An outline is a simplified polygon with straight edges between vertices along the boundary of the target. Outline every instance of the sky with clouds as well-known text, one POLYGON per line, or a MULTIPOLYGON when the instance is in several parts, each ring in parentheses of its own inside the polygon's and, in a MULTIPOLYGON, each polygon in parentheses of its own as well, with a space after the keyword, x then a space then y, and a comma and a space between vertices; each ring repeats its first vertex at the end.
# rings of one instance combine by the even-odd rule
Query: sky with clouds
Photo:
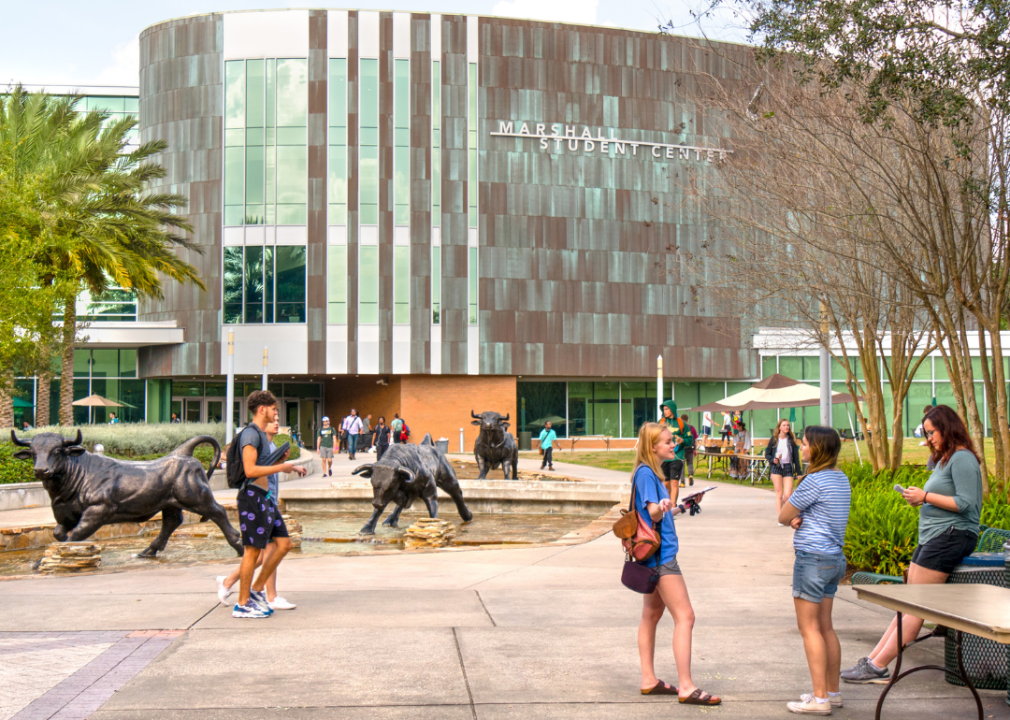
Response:
MULTIPOLYGON (((34 2, 7 3, 0 31, 0 86, 18 82, 31 85, 137 85, 139 55, 138 36, 145 27, 170 18, 216 11, 285 7, 283 1, 261 2, 254 0, 216 0, 212 3, 189 0, 140 1, 134 0, 38 0, 34 2)), ((709 0, 462 0, 358 0, 354 8, 492 15, 613 26, 655 32, 660 21, 672 20, 680 34, 696 36, 703 34, 716 39, 744 41, 746 36, 737 19, 727 11, 698 23, 695 15, 708 7, 709 0)), ((287 4, 294 7, 305 7, 304 1, 287 4)))

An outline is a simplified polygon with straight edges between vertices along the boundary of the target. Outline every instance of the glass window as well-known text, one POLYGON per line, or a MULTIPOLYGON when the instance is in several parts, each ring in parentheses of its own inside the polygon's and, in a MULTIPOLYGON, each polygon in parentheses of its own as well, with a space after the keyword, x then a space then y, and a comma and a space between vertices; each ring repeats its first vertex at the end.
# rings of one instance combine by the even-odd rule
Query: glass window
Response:
POLYGON ((119 373, 119 361, 117 349, 94 349, 92 352, 92 365, 91 376, 98 378, 117 377, 119 373))
MULTIPOLYGON (((915 373, 914 378, 915 380, 928 381, 932 381, 932 357, 925 357, 915 373)), ((917 356, 913 361, 918 360, 917 356)))
POLYGON ((765 378, 777 373, 777 356, 767 356, 763 358, 762 365, 762 377, 765 378))
POLYGON ((359 324, 378 324, 378 246, 360 246, 359 251, 359 324))
POLYGON ((246 105, 245 109, 246 119, 246 126, 250 128, 260 128, 264 127, 265 100, 264 95, 264 59, 246 61, 246 105))
POLYGON ((224 295, 223 299, 224 323, 242 323, 242 277, 243 273, 242 262, 243 247, 224 247, 224 295))
POLYGON ((474 325, 478 323, 478 265, 477 248, 471 247, 469 251, 469 324, 474 325))
POLYGON ((331 245, 328 249, 328 323, 347 324, 347 295, 346 291, 347 283, 347 247, 342 245, 331 245))
POLYGON ((410 246, 395 246, 394 254, 394 324, 410 324, 409 286, 410 274, 410 246))
POLYGON ((246 87, 245 76, 245 62, 240 60, 225 62, 225 128, 242 128, 246 127, 245 116, 245 91, 246 87))
POLYGON ((263 264, 264 270, 264 322, 269 323, 274 322, 275 284, 275 278, 274 273, 275 267, 274 258, 275 248, 271 246, 264 246, 263 264))
POLYGON ((307 147, 303 146, 280 146, 276 147, 277 159, 276 183, 277 203, 277 224, 306 224, 307 180, 307 147))
POLYGON ((360 64, 359 101, 359 124, 360 130, 359 145, 359 224, 370 225, 378 224, 378 61, 374 59, 361 59, 360 64))
POLYGON ((276 64, 277 92, 277 127, 307 127, 308 74, 306 59, 278 59, 276 64))
POLYGON ((700 405, 700 384, 696 382, 676 382, 674 385, 674 395, 678 408, 679 414, 687 414, 689 419, 688 422, 693 425, 696 429, 700 428, 701 422, 701 414, 690 410, 700 405))
POLYGON ((820 357, 808 357, 802 357, 803 374, 802 378, 796 378, 808 381, 819 381, 820 377, 820 357))
POLYGON ((245 225, 251 225, 264 224, 264 193, 265 167, 264 146, 246 146, 246 177, 245 181, 246 211, 245 225))
POLYGON ((435 245, 432 249, 431 292, 432 302, 432 323, 436 325, 440 324, 441 269, 440 256, 440 247, 435 245))
POLYGON ((791 357, 779 356, 779 373, 788 378, 796 380, 803 380, 803 367, 802 358, 798 357, 791 357))
POLYGON ((656 410, 655 383, 636 381, 621 382, 621 437, 636 437, 642 425, 652 420, 656 410))
POLYGON ((329 165, 328 169, 329 217, 328 224, 347 225, 347 155, 346 151, 347 135, 347 60, 342 58, 329 60, 330 77, 328 86, 329 98, 329 165))
POLYGON ((321 397, 320 385, 313 383, 284 383, 284 396, 295 398, 317 398, 321 397))
POLYGON ((212 383, 208 382, 205 386, 205 395, 209 397, 222 397, 226 395, 226 383, 223 382, 219 383, 212 383))
POLYGON ((591 411, 592 403, 593 382, 568 382, 568 424, 569 436, 582 436, 594 433, 591 411))
POLYGON ((302 246, 278 246, 276 250, 276 322, 305 322, 306 266, 306 248, 302 246))
POLYGON ((331 145, 329 153, 329 211, 328 222, 332 225, 347 225, 347 182, 346 177, 347 151, 345 146, 335 146, 331 145))
POLYGON ((204 387, 202 382, 187 382, 173 381, 172 386, 172 394, 176 397, 203 397, 204 393, 204 387))
POLYGON ((74 349, 73 372, 75 377, 86 377, 90 376, 91 355, 91 350, 85 349, 74 349))
POLYGON ((119 350, 118 372, 118 376, 124 378, 135 378, 137 375, 137 350, 132 348, 124 348, 119 350))
POLYGON ((244 163, 244 151, 242 147, 230 147, 225 149, 224 171, 225 175, 224 189, 225 209, 225 225, 232 226, 242 224, 244 199, 243 171, 244 163))
POLYGON ((258 246, 245 247, 244 278, 244 323, 263 323, 263 246, 258 246))
POLYGON ((517 382, 517 405, 519 416, 516 423, 518 431, 530 432, 535 439, 544 428, 547 421, 552 422, 552 428, 560 439, 566 436, 566 388, 564 382, 517 382))

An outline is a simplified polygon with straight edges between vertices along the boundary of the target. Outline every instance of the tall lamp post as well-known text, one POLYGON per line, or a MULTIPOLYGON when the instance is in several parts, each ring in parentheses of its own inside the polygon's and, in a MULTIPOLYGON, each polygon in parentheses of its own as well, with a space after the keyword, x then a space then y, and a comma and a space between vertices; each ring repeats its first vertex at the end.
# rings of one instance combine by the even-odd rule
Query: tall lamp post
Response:
POLYGON ((230 443, 233 437, 234 431, 234 419, 233 415, 234 397, 234 331, 228 331, 226 378, 226 404, 225 408, 226 428, 225 442, 230 443))
POLYGON ((831 359, 827 348, 830 338, 828 316, 826 305, 822 299, 820 303, 821 335, 822 339, 819 358, 820 374, 820 426, 827 427, 832 427, 831 384, 831 359))
POLYGON ((663 368, 663 356, 659 355, 657 358, 657 406, 656 415, 657 419, 662 418, 663 388, 664 373, 663 368))
POLYGON ((263 354, 263 365, 261 385, 261 390, 266 391, 268 388, 268 348, 264 345, 263 354))

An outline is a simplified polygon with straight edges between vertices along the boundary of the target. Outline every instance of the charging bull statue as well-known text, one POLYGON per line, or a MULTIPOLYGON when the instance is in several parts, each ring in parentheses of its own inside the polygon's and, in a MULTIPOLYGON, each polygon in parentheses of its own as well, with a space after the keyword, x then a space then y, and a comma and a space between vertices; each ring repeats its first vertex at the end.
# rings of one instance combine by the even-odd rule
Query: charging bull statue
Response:
POLYGON ((220 460, 221 447, 212 436, 199 436, 186 441, 169 454, 157 460, 134 462, 120 460, 90 453, 82 445, 82 435, 80 429, 72 440, 55 433, 41 433, 26 441, 20 439, 11 431, 12 442, 21 449, 13 457, 33 461, 35 475, 50 496, 53 513, 58 524, 52 533, 58 541, 84 541, 107 523, 144 522, 161 512, 162 524, 159 536, 138 556, 151 559, 163 549, 172 533, 182 524, 184 510, 200 516, 202 521, 211 520, 220 528, 228 542, 241 557, 243 551, 239 534, 231 525, 223 507, 215 500, 202 464, 192 456, 194 449, 201 444, 211 444, 215 449, 210 475, 220 460))
POLYGON ((424 502, 431 518, 437 518, 437 489, 441 489, 452 498, 463 521, 468 523, 473 517, 466 505, 454 470, 444 454, 434 446, 431 436, 426 434, 419 445, 407 444, 391 444, 379 461, 357 467, 352 473, 370 479, 373 487, 373 513, 359 534, 366 535, 374 534, 377 521, 388 504, 392 502, 396 507, 383 524, 394 528, 398 526, 398 520, 403 509, 409 508, 419 496, 424 502))
POLYGON ((482 412, 480 416, 471 411, 473 425, 479 426, 479 434, 474 446, 474 453, 479 470, 478 479, 485 479, 488 472, 500 465, 504 471, 505 479, 517 479, 518 448, 515 437, 508 431, 510 413, 503 417, 497 412, 482 412))

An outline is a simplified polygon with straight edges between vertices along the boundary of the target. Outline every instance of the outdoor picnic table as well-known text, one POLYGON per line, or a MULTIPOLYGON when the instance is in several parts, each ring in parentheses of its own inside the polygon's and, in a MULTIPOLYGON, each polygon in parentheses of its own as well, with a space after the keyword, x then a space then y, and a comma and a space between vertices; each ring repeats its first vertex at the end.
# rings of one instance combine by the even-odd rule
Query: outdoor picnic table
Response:
POLYGON ((859 599, 896 611, 898 652, 894 673, 878 699, 875 718, 880 720, 884 700, 894 685, 908 675, 921 670, 932 669, 948 672, 962 680, 972 693, 976 703, 979 720, 984 717, 981 699, 964 667, 962 653, 962 632, 989 639, 1004 645, 1010 644, 1010 589, 983 584, 958 585, 944 584, 914 584, 910 585, 853 585, 859 599), (903 650, 902 633, 902 612, 954 630, 957 655, 958 673, 938 665, 923 665, 901 672, 903 650))

